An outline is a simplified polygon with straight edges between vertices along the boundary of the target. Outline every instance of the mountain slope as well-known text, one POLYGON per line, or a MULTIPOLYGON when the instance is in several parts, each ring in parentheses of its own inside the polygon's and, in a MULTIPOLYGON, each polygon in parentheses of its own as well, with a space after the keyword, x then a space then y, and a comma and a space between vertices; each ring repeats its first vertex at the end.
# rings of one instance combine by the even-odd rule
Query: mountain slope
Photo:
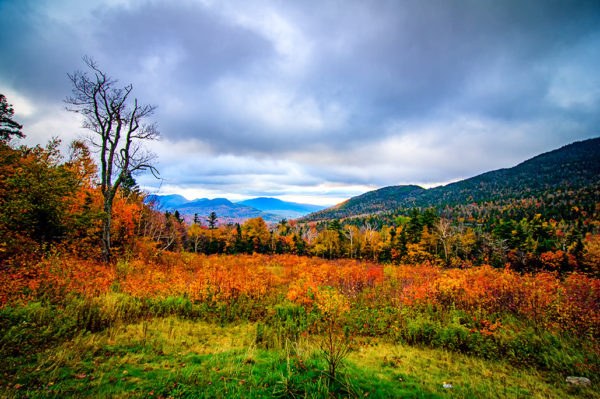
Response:
POLYGON ((510 168, 496 170, 454 183, 426 190, 416 186, 392 186, 362 194, 336 206, 307 216, 304 220, 326 220, 350 217, 367 214, 374 214, 401 208, 441 206, 465 203, 498 200, 513 200, 536 196, 545 191, 567 190, 585 186, 592 186, 600 183, 600 137, 570 144, 561 148, 537 156, 510 168))
POLYGON ((354 216, 377 213, 402 206, 413 201, 426 190, 420 186, 412 185, 403 185, 401 186, 391 186, 368 192, 345 201, 333 207, 311 214, 306 217, 307 220, 338 219, 350 216, 354 216))

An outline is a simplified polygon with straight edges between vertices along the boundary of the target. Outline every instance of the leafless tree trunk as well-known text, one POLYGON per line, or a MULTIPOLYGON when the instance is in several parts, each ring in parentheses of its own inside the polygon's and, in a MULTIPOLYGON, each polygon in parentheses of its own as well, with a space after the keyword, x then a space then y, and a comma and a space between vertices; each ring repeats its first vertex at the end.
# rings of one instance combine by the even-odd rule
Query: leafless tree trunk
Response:
POLYGON ((444 251, 445 261, 447 265, 449 261, 448 253, 449 251, 449 246, 451 245, 451 241, 454 235, 449 219, 440 218, 436 226, 436 230, 435 231, 438 238, 442 245, 444 251))
POLYGON ((350 258, 353 258, 353 232, 351 226, 346 226, 346 228, 347 234, 350 240, 350 258))
POLYGON ((143 122, 154 112, 156 107, 151 105, 139 105, 137 99, 129 99, 133 88, 131 84, 121 87, 117 87, 117 82, 102 72, 95 61, 87 56, 82 59, 93 75, 89 77, 85 72, 77 71, 68 75, 73 85, 72 96, 66 97, 67 110, 83 115, 83 127, 91 131, 90 143, 98 149, 100 157, 101 191, 104 198, 103 208, 104 212, 102 242, 102 254, 104 261, 109 262, 111 253, 111 242, 110 233, 113 203, 118 188, 127 176, 137 171, 149 170, 156 176, 157 172, 151 163, 154 158, 153 154, 146 151, 141 145, 141 141, 158 139, 159 133, 155 125, 143 122))

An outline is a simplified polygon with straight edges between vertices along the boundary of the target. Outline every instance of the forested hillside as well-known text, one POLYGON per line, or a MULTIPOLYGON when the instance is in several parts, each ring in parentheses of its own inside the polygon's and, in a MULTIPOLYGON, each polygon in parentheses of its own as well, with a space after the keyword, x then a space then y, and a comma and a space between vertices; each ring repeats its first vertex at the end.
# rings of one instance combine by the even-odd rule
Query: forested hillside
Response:
POLYGON ((302 219, 307 221, 320 220, 339 219, 354 216, 374 214, 401 207, 405 207, 414 202, 416 198, 426 191, 424 188, 414 185, 408 185, 404 186, 392 186, 368 192, 343 202, 333 207, 317 212, 311 214, 302 219))
POLYGON ((327 220, 388 212, 400 211, 416 207, 424 208, 433 207, 440 208, 460 204, 479 203, 493 201, 507 204, 520 199, 542 198, 549 194, 559 194, 565 191, 578 190, 585 187, 594 188, 600 183, 600 138, 595 138, 568 145, 556 150, 537 156, 511 168, 488 172, 465 180, 426 190, 416 186, 395 186, 387 187, 360 195, 336 206, 307 216, 304 221, 327 220))

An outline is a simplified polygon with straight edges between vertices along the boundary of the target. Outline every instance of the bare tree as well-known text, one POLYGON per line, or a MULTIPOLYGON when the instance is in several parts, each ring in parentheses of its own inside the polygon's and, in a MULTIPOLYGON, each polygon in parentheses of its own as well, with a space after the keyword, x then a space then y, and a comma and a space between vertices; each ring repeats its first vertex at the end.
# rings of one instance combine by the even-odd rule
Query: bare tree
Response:
POLYGON ((350 258, 353 258, 354 254, 354 250, 353 246, 354 242, 354 237, 358 234, 358 230, 355 226, 351 225, 346 225, 345 228, 345 232, 350 241, 350 258))
POLYGON ((441 243, 443 247, 444 253, 444 260, 448 266, 449 260, 449 252, 454 236, 455 235, 450 222, 448 219, 440 218, 438 222, 435 227, 435 234, 441 243))
POLYGON ((132 173, 149 170, 156 176, 158 172, 152 165, 154 155, 143 148, 142 141, 158 139, 159 133, 154 123, 145 123, 146 119, 154 113, 156 107, 152 105, 139 105, 137 98, 132 98, 133 85, 129 84, 119 88, 117 81, 107 76, 92 58, 86 56, 82 59, 91 72, 91 76, 81 70, 67 75, 72 83, 72 96, 66 97, 67 110, 83 115, 83 127, 91 131, 90 143, 98 149, 100 157, 101 192, 104 198, 104 213, 102 243, 102 254, 104 261, 109 262, 111 253, 111 244, 110 235, 113 201, 121 183, 132 173))

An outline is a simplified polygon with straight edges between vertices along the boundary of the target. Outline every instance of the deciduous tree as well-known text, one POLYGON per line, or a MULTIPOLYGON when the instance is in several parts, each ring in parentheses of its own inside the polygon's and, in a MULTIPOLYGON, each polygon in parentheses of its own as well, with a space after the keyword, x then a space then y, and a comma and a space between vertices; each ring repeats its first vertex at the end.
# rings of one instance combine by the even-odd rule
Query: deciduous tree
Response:
POLYGON ((155 112, 155 106, 139 104, 137 98, 132 98, 133 85, 129 84, 122 87, 118 86, 117 82, 102 71, 94 60, 84 56, 83 61, 91 71, 91 76, 81 70, 68 75, 72 85, 72 96, 66 97, 67 110, 83 115, 83 127, 92 132, 90 142, 99 150, 100 164, 101 191, 104 199, 104 213, 102 241, 102 253, 104 261, 109 261, 111 252, 111 223, 114 197, 122 183, 135 172, 149 170, 156 175, 158 171, 151 165, 154 155, 144 149, 142 142, 158 138, 159 133, 155 124, 145 122, 155 112))

